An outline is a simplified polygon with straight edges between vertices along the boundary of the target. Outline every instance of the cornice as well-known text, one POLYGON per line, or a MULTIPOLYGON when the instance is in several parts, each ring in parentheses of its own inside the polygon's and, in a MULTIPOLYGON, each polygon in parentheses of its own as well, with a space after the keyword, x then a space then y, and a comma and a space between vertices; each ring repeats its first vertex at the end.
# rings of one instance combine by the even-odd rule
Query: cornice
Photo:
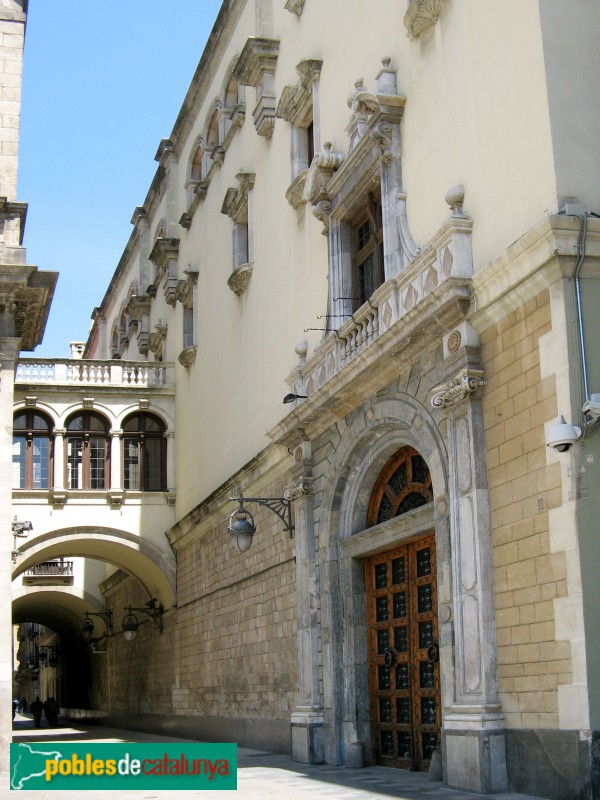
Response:
POLYGON ((160 237, 157 238, 149 255, 149 260, 160 270, 165 270, 171 261, 178 260, 180 240, 175 238, 160 237))
MULTIPOLYGON (((566 275, 570 276, 576 259, 580 222, 577 217, 562 215, 553 215, 544 218, 511 245, 497 258, 473 275, 474 300, 469 320, 478 333, 497 323, 515 308, 515 299, 519 305, 534 297, 566 275)), ((600 264, 600 220, 588 218, 586 249, 586 258, 600 264)))
POLYGON ((262 79, 265 72, 274 72, 276 66, 279 49, 280 40, 258 37, 249 37, 244 47, 234 70, 235 75, 242 85, 256 88, 262 79))
POLYGON ((36 266, 14 265, 0 265, 0 309, 12 315, 14 331, 4 334, 22 339, 20 346, 22 350, 33 350, 42 339, 58 276, 56 272, 39 271, 36 266))
POLYGON ((226 193, 221 209, 221 213, 238 222, 243 221, 239 218, 247 213, 248 192, 253 188, 255 180, 255 173, 245 172, 241 172, 236 175, 239 184, 238 188, 229 188, 226 193))
POLYGON ((304 59, 295 67, 300 77, 298 84, 285 86, 281 93, 279 102, 276 111, 276 116, 292 123, 296 123, 298 119, 303 113, 307 106, 312 107, 312 84, 319 78, 323 61, 315 59, 304 59))

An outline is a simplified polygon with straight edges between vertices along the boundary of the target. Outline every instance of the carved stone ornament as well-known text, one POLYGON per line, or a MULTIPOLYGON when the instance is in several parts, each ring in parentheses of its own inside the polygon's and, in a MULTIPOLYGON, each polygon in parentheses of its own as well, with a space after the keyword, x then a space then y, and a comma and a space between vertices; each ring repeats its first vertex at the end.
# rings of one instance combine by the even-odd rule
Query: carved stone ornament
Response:
POLYGON ((186 269, 185 271, 186 278, 177 281, 176 293, 175 294, 176 300, 185 305, 189 300, 192 294, 194 285, 197 283, 199 271, 190 269, 186 269))
POLYGON ((411 0, 409 7, 404 16, 404 23, 409 33, 412 38, 417 38, 435 25, 444 9, 448 4, 450 0, 411 0))
POLYGON ((255 173, 241 172, 236 175, 239 185, 238 189, 229 188, 227 192, 222 205, 221 212, 237 222, 243 222, 247 221, 247 213, 248 193, 253 188, 255 180, 255 173))
POLYGON ((138 350, 141 355, 147 355, 149 349, 149 345, 150 335, 149 331, 143 329, 139 331, 138 330, 137 341, 138 350))
POLYGON ((187 230, 189 230, 191 226, 192 220, 192 216, 188 212, 184 212, 180 218, 179 222, 180 226, 187 230))
POLYGON ((276 112, 276 116, 294 124, 300 124, 308 109, 312 110, 312 85, 320 76, 322 61, 313 59, 304 59, 297 65, 296 70, 301 80, 294 86, 286 86, 282 91, 276 112))
POLYGON ((166 339, 168 327, 167 325, 163 325, 159 322, 155 327, 155 332, 150 335, 148 344, 149 348, 153 353, 157 353, 161 348, 164 340, 166 339))
POLYGON ((292 13, 294 13, 300 17, 302 13, 305 5, 305 0, 287 0, 285 4, 285 9, 292 13))
POLYGON ((122 505, 124 501, 124 493, 120 491, 114 491, 112 490, 108 492, 107 498, 109 503, 112 507, 118 507, 122 505))
POLYGON ((160 270, 165 271, 171 261, 177 261, 179 252, 179 246, 180 240, 175 238, 159 237, 156 240, 149 256, 150 261, 160 270))
POLYGON ((49 501, 54 507, 59 508, 63 507, 67 501, 67 494, 65 491, 55 490, 51 490, 49 493, 49 501))
POLYGON ((295 209, 306 203, 306 199, 303 194, 308 174, 308 170, 306 169, 299 173, 299 174, 292 182, 286 192, 286 198, 289 204, 295 209))
POLYGON ((483 370, 464 369, 454 378, 447 383, 442 389, 437 391, 432 398, 431 405, 435 408, 449 408, 459 403, 478 389, 484 386, 483 370))
POLYGON ((184 349, 179 355, 178 358, 179 363, 187 369, 191 367, 195 361, 196 357, 197 347, 194 345, 184 349))
POLYGON ((296 500, 304 496, 311 494, 313 489, 313 477, 309 475, 304 475, 293 484, 286 487, 284 494, 285 499, 292 501, 296 500))
POLYGON ((343 153, 332 152, 332 142, 325 142, 323 151, 315 155, 308 171, 303 193, 303 198, 312 204, 314 216, 321 221, 324 227, 323 234, 328 236, 329 230, 329 216, 332 206, 331 199, 326 188, 328 183, 335 171, 339 169, 345 158, 343 153))
POLYGON ((227 283, 230 289, 238 296, 244 292, 247 286, 253 270, 253 263, 248 263, 240 266, 233 271, 229 277, 227 283))
POLYGON ((138 319, 145 314, 150 314, 151 301, 149 296, 147 295, 132 294, 129 298, 126 306, 125 307, 125 313, 130 317, 134 317, 138 319))
POLYGON ((460 348, 462 338, 460 333, 457 329, 449 334, 447 342, 447 348, 450 353, 455 353, 460 348))
POLYGON ((242 85, 256 88, 257 103, 253 113, 255 128, 258 134, 267 138, 271 138, 275 121, 276 103, 274 83, 274 77, 279 49, 279 40, 257 37, 250 37, 246 42, 234 71, 234 75, 242 85))

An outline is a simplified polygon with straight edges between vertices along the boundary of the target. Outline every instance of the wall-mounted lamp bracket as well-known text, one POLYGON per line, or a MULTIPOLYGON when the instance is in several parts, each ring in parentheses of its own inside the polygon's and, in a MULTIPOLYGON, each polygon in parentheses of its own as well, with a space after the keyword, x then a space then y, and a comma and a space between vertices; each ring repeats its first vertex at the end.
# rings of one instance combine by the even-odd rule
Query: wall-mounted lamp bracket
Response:
POLYGON ((161 634, 163 629, 162 618, 164 611, 163 605, 158 603, 157 598, 152 598, 142 607, 133 607, 129 606, 124 610, 128 611, 123 620, 123 632, 127 640, 132 640, 136 635, 139 625, 138 621, 133 612, 143 613, 151 618, 154 626, 161 634))
POLYGON ((84 639, 88 642, 98 641, 113 633, 113 618, 112 611, 109 610, 105 612, 84 612, 84 619, 81 625, 81 632, 84 639), (103 636, 96 639, 92 639, 92 634, 94 627, 93 619, 90 619, 91 616, 97 616, 105 623, 105 631, 103 636))
POLYGON ((255 503, 265 507, 277 515, 284 525, 285 533, 286 531, 291 539, 294 531, 291 512, 291 499, 286 497, 278 498, 247 498, 240 494, 240 496, 230 498, 231 501, 239 503, 239 508, 230 515, 229 519, 228 530, 234 539, 238 549, 243 552, 251 546, 253 536, 256 532, 253 515, 244 507, 244 503, 255 503))

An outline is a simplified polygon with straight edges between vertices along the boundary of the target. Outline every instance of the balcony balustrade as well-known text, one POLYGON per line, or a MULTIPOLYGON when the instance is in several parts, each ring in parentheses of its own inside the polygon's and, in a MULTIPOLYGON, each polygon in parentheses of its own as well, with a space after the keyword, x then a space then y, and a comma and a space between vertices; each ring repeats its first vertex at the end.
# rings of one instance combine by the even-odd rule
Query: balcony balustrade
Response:
POLYGON ((158 388, 173 386, 173 366, 169 364, 131 361, 82 360, 78 359, 32 359, 19 359, 16 369, 15 383, 42 385, 99 386, 113 387, 158 388))
POLYGON ((52 561, 42 562, 25 571, 23 575, 23 585, 47 585, 51 584, 72 585, 74 577, 73 561, 52 561))

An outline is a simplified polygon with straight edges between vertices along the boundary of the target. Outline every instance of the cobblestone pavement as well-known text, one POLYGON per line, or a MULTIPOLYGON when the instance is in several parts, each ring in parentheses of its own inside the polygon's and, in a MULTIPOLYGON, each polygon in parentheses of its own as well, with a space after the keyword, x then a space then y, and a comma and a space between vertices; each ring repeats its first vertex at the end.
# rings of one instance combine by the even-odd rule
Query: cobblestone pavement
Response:
MULTIPOLYGON (((400 798, 406 800, 509 800, 527 800, 526 796, 513 793, 485 795, 449 789, 439 782, 430 781, 426 774, 380 767, 369 767, 353 770, 326 765, 308 765, 292 762, 289 757, 262 751, 238 748, 238 791, 166 791, 144 790, 127 791, 127 797, 149 800, 253 800, 283 799, 288 800, 307 800, 316 793, 327 800, 383 800, 387 798, 400 798)), ((68 742, 79 741, 116 742, 183 742, 188 740, 97 726, 85 727, 69 727, 66 723, 55 728, 34 729, 31 719, 18 714, 14 724, 13 742, 68 742)), ((121 795, 116 791, 78 791, 42 790, 16 793, 8 788, 8 776, 0 776, 0 800, 14 800, 18 797, 27 800, 75 800, 84 794, 92 800, 114 800, 121 795)))

